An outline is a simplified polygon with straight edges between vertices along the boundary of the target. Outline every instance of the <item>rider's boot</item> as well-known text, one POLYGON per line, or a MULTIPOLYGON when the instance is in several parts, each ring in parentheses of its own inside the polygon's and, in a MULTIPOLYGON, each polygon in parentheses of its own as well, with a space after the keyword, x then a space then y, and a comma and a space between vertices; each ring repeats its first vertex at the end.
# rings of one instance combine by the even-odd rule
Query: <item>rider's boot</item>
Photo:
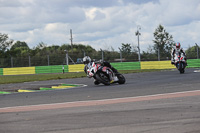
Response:
POLYGON ((115 80, 111 80, 110 83, 113 83, 114 81, 115 80))

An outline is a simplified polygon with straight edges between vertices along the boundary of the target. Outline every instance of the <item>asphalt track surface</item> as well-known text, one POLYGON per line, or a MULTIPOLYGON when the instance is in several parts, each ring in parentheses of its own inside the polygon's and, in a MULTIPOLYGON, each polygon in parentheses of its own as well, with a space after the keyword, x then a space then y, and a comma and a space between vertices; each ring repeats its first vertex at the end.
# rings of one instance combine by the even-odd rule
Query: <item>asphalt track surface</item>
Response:
POLYGON ((101 85, 95 86, 92 79, 84 78, 35 82, 22 83, 18 84, 0 85, 0 89, 15 88, 40 87, 44 85, 53 85, 62 83, 73 84, 85 84, 85 87, 62 90, 44 91, 27 93, 5 94, 0 95, 0 133, 108 133, 161 133, 200 133, 200 73, 194 73, 194 69, 186 69, 185 74, 179 74, 179 72, 175 70, 156 72, 125 74, 127 82, 123 85, 119 85, 115 84, 108 86, 101 85))

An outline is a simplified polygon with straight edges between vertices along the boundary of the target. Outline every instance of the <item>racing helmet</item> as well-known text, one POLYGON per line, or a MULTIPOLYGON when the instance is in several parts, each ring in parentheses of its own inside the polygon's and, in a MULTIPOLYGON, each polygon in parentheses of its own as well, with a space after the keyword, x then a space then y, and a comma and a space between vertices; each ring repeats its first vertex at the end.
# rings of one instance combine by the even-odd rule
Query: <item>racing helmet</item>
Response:
POLYGON ((85 56, 83 59, 83 63, 85 64, 89 64, 87 63, 91 62, 91 58, 89 56, 85 56))
POLYGON ((181 46, 179 42, 177 42, 176 45, 176 49, 180 49, 180 45, 181 46))

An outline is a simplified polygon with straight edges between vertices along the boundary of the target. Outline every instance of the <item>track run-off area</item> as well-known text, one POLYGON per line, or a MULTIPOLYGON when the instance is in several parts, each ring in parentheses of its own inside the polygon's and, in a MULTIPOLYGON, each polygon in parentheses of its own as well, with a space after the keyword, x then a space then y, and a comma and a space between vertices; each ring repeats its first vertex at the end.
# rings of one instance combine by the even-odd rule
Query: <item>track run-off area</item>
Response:
POLYGON ((85 86, 64 89, 32 92, 5 94, 0 94, 0 132, 3 133, 17 133, 26 132, 33 133, 37 132, 54 133, 92 133, 96 132, 101 133, 109 132, 126 133, 159 133, 161 132, 166 133, 170 132, 183 133, 199 133, 200 131, 200 77, 199 69, 186 69, 185 73, 181 74, 176 70, 166 70, 159 72, 151 72, 127 74, 124 75, 127 81, 124 85, 113 84, 109 86, 99 85, 97 86, 93 84, 93 79, 85 78, 32 82, 5 85, 1 85, 1 88, 24 87, 29 87, 38 88, 45 85, 66 84, 80 84, 85 86))

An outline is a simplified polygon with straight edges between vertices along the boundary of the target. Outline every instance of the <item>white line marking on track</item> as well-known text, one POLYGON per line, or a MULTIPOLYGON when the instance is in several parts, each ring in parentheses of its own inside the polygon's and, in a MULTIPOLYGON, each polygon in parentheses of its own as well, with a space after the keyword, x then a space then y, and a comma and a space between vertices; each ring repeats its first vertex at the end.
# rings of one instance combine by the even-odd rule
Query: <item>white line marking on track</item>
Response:
POLYGON ((200 72, 200 70, 196 70, 194 71, 195 73, 200 72))

